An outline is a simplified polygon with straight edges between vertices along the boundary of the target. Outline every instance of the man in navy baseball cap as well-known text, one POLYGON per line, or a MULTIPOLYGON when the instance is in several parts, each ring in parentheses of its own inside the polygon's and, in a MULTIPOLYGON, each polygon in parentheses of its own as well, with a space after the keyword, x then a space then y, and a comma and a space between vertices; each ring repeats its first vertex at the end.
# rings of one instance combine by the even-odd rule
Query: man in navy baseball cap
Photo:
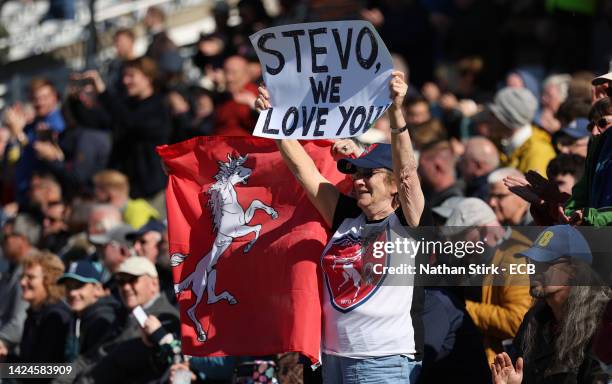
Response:
POLYGON ((67 357, 71 359, 75 358, 80 354, 89 353, 103 341, 109 332, 116 318, 116 314, 119 309, 119 303, 111 296, 106 295, 101 282, 103 269, 101 264, 86 260, 72 262, 65 273, 58 279, 58 283, 64 285, 66 290, 66 302, 75 314, 76 318, 69 331, 66 348, 67 357))
POLYGON ((65 273, 58 279, 58 284, 63 284, 66 289, 66 301, 73 311, 78 314, 82 312, 88 307, 96 303, 100 297, 104 296, 104 293, 101 282, 102 276, 102 266, 98 263, 86 260, 72 262, 65 273))
POLYGON ((585 118, 578 118, 561 128, 559 132, 554 137, 557 149, 560 153, 569 154, 574 154, 586 157, 588 143, 591 133, 588 128, 589 120, 585 118))
POLYGON ((126 234, 126 239, 134 242, 134 249, 137 255, 147 257, 153 264, 157 263, 161 254, 160 250, 160 246, 162 242, 164 233, 167 230, 162 222, 155 220, 150 220, 149 222, 137 230, 126 234))

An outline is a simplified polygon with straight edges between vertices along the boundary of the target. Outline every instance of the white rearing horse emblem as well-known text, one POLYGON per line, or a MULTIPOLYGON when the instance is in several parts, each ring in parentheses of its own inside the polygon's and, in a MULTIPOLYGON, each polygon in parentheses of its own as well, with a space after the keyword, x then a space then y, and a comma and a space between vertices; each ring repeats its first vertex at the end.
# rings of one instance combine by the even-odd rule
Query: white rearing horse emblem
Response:
MULTIPOLYGON (((248 155, 234 159, 228 154, 228 163, 219 161, 219 171, 215 176, 216 182, 206 191, 210 196, 207 206, 211 210, 213 221, 213 229, 217 234, 210 251, 198 262, 194 271, 179 283, 174 285, 175 294, 179 294, 190 286, 196 298, 195 304, 186 311, 196 329, 198 339, 201 343, 207 340, 207 335, 195 314, 197 307, 204 297, 205 292, 208 292, 207 304, 213 304, 221 300, 227 300, 230 305, 239 303, 234 296, 227 291, 216 294, 215 289, 217 276, 215 267, 220 257, 227 249, 234 239, 245 236, 253 232, 256 236, 244 247, 244 253, 249 252, 254 244, 258 239, 262 226, 259 224, 251 226, 248 225, 257 209, 263 210, 275 220, 278 216, 277 211, 258 200, 253 200, 245 211, 239 203, 234 185, 238 183, 246 184, 252 170, 243 166, 247 159, 248 155)), ((176 266, 182 263, 188 255, 176 253, 171 256, 171 265, 176 266)))
POLYGON ((351 280, 354 288, 357 289, 352 299, 355 299, 359 293, 361 286, 362 278, 360 274, 355 268, 354 263, 358 262, 362 258, 360 253, 352 257, 345 258, 339 257, 335 258, 333 262, 332 269, 338 268, 342 268, 342 273, 344 280, 338 287, 339 292, 345 284, 349 283, 349 280, 351 280))

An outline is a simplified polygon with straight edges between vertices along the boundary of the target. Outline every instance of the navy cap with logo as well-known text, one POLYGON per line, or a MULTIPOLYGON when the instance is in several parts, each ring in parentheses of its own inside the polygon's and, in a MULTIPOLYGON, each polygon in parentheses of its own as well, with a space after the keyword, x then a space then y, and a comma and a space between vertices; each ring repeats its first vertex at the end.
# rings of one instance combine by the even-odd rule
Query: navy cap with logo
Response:
POLYGON ((367 153, 358 158, 353 159, 349 158, 342 159, 338 161, 337 166, 339 171, 346 174, 351 174, 356 172, 358 168, 366 169, 385 168, 391 170, 393 169, 392 161, 391 148, 390 144, 377 144, 374 148, 367 153))
POLYGON ((592 255, 589 244, 578 230, 569 225, 559 225, 546 228, 537 238, 529 249, 518 254, 528 258, 536 262, 549 263, 563 257, 570 258, 590 264, 592 263, 592 255))
POLYGON ((62 283, 66 281, 64 280, 71 279, 76 280, 85 283, 100 283, 102 278, 102 266, 98 263, 86 260, 82 260, 80 261, 72 262, 66 272, 58 279, 57 283, 62 283))

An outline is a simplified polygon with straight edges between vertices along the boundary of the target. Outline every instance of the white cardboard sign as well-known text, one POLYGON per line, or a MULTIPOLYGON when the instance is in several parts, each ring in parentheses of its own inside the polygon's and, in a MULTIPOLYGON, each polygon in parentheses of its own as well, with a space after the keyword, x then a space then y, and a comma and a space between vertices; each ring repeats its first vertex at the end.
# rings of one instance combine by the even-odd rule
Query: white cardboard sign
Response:
POLYGON ((249 36, 262 66, 263 77, 270 94, 272 107, 260 114, 253 135, 271 138, 314 139, 351 137, 363 134, 377 118, 381 116, 391 104, 389 86, 393 66, 391 55, 373 26, 367 21, 338 21, 287 25, 264 29, 249 36))

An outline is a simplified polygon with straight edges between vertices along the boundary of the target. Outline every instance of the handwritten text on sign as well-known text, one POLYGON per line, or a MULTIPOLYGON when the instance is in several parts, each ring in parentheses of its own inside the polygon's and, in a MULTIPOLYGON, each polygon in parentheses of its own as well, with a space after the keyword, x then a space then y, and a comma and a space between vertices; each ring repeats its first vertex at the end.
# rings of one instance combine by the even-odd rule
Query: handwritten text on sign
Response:
POLYGON ((321 138, 350 137, 363 134, 377 118, 381 116, 391 103, 388 85, 392 70, 392 59, 385 45, 370 23, 363 21, 341 21, 287 25, 265 29, 249 36, 262 65, 264 80, 271 96, 271 103, 273 107, 261 113, 253 135, 274 138, 314 139, 321 138))

